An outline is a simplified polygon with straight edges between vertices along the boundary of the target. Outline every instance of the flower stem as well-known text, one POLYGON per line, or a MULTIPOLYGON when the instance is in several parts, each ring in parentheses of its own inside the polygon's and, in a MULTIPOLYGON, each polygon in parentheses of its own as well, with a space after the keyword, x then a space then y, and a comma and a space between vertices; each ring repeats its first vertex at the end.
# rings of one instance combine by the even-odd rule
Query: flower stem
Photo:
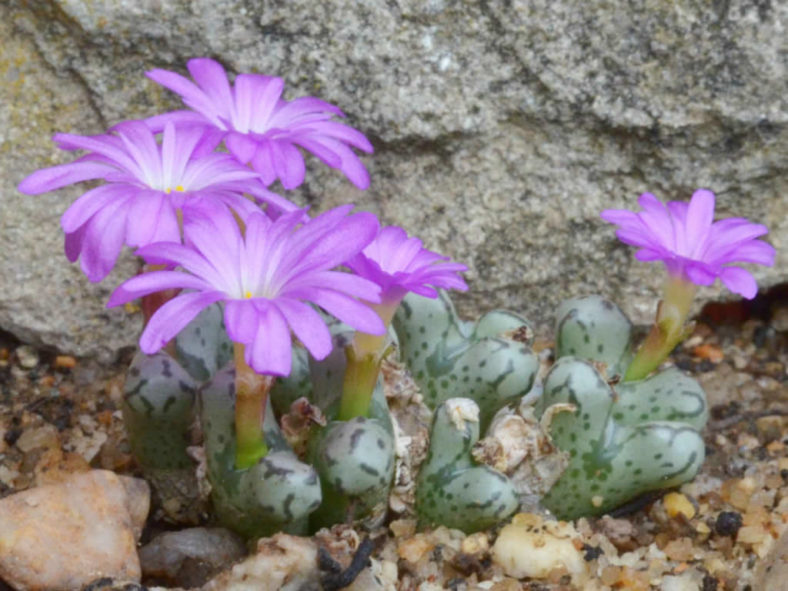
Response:
POLYGON ((267 455, 268 451, 264 437, 263 425, 268 394, 275 379, 271 376, 258 374, 247 364, 244 355, 244 345, 235 343, 234 348, 235 370, 235 390, 236 394, 235 405, 236 461, 236 469, 246 469, 256 464, 259 460, 267 455))
POLYGON ((645 378, 664 361, 679 342, 686 336, 685 325, 697 287, 694 283, 684 280, 680 277, 669 276, 664 288, 664 296, 658 306, 655 322, 650 331, 627 370, 623 381, 633 381, 645 378))
MULTIPOLYGON (((386 335, 374 335, 357 332, 350 346, 346 347, 347 364, 344 378, 342 395, 337 419, 345 421, 360 416, 368 416, 372 395, 376 384, 385 347, 386 335)), ((369 304, 382 319, 387 329, 401 300, 379 304, 369 304)))
POLYGON ((352 345, 346 348, 347 363, 339 412, 337 416, 338 420, 346 421, 359 416, 367 417, 372 396, 379 372, 380 362, 379 356, 375 354, 368 354, 358 358, 352 345))

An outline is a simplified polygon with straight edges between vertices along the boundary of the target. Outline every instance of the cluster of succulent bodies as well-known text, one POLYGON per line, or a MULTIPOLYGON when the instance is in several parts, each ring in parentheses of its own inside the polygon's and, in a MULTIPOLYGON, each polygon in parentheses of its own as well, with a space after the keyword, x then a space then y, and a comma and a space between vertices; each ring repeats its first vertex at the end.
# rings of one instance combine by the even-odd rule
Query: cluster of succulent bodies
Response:
POLYGON ((200 521, 207 514, 206 489, 217 520, 251 538, 280 531, 302 534, 341 522, 378 523, 385 517, 395 470, 396 424, 385 398, 380 368, 385 355, 398 355, 419 386, 424 404, 432 411, 429 450, 416 480, 415 506, 420 522, 474 531, 498 524, 519 509, 521 492, 507 474, 475 459, 474 447, 499 413, 518 404, 531 404, 555 444, 567 457, 567 469, 543 499, 544 506, 561 518, 601 514, 647 492, 676 485, 693 477, 704 459, 701 431, 707 419, 706 398, 698 383, 674 369, 653 373, 683 335, 695 286, 719 279, 746 298, 755 296, 754 280, 735 261, 771 264, 775 251, 757 238, 767 229, 736 218, 713 224, 714 195, 698 190, 689 205, 672 202, 666 207, 646 193, 641 199, 643 213, 609 210, 602 217, 620 226, 619 238, 640 248, 639 259, 665 261, 669 277, 653 330, 635 354, 630 322, 617 306, 597 296, 566 301, 557 310, 555 362, 542 378, 528 322, 513 312, 496 310, 469 324, 458 317, 445 289, 467 289, 459 274, 466 268, 426 249, 399 227, 381 227, 374 216, 344 205, 314 217, 267 188, 277 179, 288 190, 304 180, 304 163, 299 148, 307 150, 363 188, 370 182, 365 168, 351 148, 373 150, 363 134, 334 120, 340 110, 314 97, 283 101, 281 78, 241 73, 231 86, 221 65, 201 58, 188 63, 195 83, 177 74, 155 69, 148 77, 179 94, 190 109, 119 124, 101 136, 56 135, 60 148, 88 152, 75 162, 38 171, 20 183, 22 192, 38 193, 93 178, 106 181, 79 198, 63 216, 67 255, 94 281, 105 278, 125 243, 149 266, 117 288, 108 302, 114 306, 142 297, 147 322, 126 381, 124 415, 133 452, 158 493, 164 514, 178 522, 200 521))

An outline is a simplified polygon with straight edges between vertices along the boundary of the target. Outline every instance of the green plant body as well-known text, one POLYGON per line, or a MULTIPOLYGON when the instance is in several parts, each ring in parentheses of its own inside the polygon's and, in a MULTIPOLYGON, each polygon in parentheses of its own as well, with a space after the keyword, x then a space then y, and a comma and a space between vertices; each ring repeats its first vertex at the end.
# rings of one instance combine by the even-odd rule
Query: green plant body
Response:
POLYGON ((526 320, 511 312, 496 310, 485 315, 474 324, 460 320, 451 301, 444 291, 437 299, 431 299, 411 294, 405 297, 393 320, 393 325, 397 333, 402 358, 421 388, 425 403, 433 410, 449 398, 462 397, 473 399, 480 408, 480 429, 484 432, 495 413, 506 405, 517 402, 531 390, 538 368, 538 360, 530 348, 531 330, 526 320))
POLYGON ((597 297, 573 299, 561 306, 557 326, 557 347, 559 358, 545 379, 543 395, 538 404, 540 414, 555 404, 572 404, 574 411, 555 413, 550 424, 550 432, 555 444, 570 455, 569 467, 543 500, 544 505, 562 519, 603 514, 647 492, 676 486, 693 478, 704 459, 704 444, 700 433, 709 417, 705 394, 697 382, 673 367, 639 381, 615 383, 625 368, 630 349, 629 322, 616 306, 597 297))
POLYGON ((421 525, 442 525, 469 533, 488 528, 502 521, 515 512, 519 504, 513 485, 505 475, 486 465, 476 464, 471 455, 471 449, 479 438, 479 409, 474 401, 464 398, 454 398, 444 402, 438 407, 433 419, 428 456, 422 465, 418 476, 416 494, 416 507, 421 525))

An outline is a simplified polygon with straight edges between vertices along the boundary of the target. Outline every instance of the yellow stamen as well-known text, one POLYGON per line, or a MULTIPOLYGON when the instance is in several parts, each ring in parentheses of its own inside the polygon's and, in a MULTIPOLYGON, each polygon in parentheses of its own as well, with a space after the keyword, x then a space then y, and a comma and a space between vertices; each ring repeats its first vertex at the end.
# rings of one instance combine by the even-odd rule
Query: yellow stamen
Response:
POLYGON ((246 299, 250 299, 252 298, 252 294, 251 291, 246 291, 244 295, 244 296, 246 299))
POLYGON ((172 189, 168 187, 165 191, 166 194, 170 194, 172 190, 172 189))
POLYGON ((185 190, 183 186, 181 185, 177 185, 175 188, 176 191, 179 192, 184 192, 185 190))

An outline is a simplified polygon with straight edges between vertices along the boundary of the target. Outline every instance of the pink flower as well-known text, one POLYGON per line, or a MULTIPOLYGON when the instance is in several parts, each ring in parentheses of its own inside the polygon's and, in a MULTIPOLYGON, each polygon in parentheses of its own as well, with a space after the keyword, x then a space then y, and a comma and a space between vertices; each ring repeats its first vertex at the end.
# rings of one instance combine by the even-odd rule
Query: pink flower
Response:
POLYGON ((285 199, 266 190, 258 179, 258 175, 239 163, 228 154, 212 153, 218 139, 198 128, 182 129, 166 124, 160 144, 144 122, 128 121, 117 126, 115 133, 93 136, 57 134, 53 138, 63 150, 87 150, 85 155, 73 162, 36 171, 20 183, 19 191, 29 194, 39 194, 86 180, 103 179, 106 183, 87 191, 68 208, 60 220, 66 235, 66 255, 73 262, 79 258, 83 270, 91 281, 100 281, 111 271, 123 245, 138 247, 161 241, 181 242, 178 211, 187 219, 195 212, 229 208, 244 216, 260 208, 242 195, 246 191, 268 201, 278 209, 291 210, 296 207, 285 199))
POLYGON ((437 297, 436 288, 467 290, 467 285, 458 273, 468 270, 464 264, 448 262, 448 258, 426 249, 422 248, 422 242, 416 238, 409 238, 402 228, 395 226, 388 226, 380 229, 375 239, 357 255, 345 264, 357 274, 378 284, 382 290, 382 303, 398 302, 409 292, 432 298, 437 297))
POLYGON ((337 107, 314 97, 301 97, 289 102, 281 99, 284 83, 281 78, 254 74, 238 74, 232 88, 222 65, 208 58, 194 58, 186 64, 196 84, 176 73, 156 68, 146 74, 149 78, 178 94, 192 111, 177 111, 154 117, 148 120, 153 129, 159 129, 165 122, 174 120, 212 126, 223 132, 227 149, 242 163, 250 163, 268 186, 279 178, 286 189, 295 188, 303 182, 305 174, 304 160, 296 145, 310 152, 330 167, 339 169, 359 188, 366 189, 370 183, 366 168, 350 147, 371 153, 374 148, 362 133, 352 128, 332 120, 332 116, 345 117, 337 107))
POLYGON ((184 230, 189 246, 175 243, 156 243, 140 249, 137 254, 152 262, 181 266, 181 270, 149 272, 127 280, 110 296, 109 308, 155 292, 173 288, 186 290, 162 306, 151 318, 141 337, 139 348, 148 355, 156 352, 175 336, 204 308, 217 301, 225 302, 224 319, 230 340, 245 345, 245 360, 256 372, 273 375, 288 375, 291 368, 291 330, 316 359, 323 359, 332 349, 332 340, 326 324, 309 304, 315 304, 356 329, 373 334, 382 334, 385 330, 382 321, 371 308, 357 299, 380 302, 380 289, 375 283, 348 273, 331 270, 359 252, 374 238, 378 225, 376 217, 368 212, 348 215, 351 205, 330 210, 304 223, 304 210, 286 213, 274 220, 259 212, 249 215, 243 236, 234 218, 223 210, 209 218, 195 217, 186 222, 184 230))
POLYGON ((730 218, 713 223, 715 200, 714 194, 710 190, 700 189, 695 191, 689 203, 671 201, 665 206, 653 194, 645 193, 638 199, 643 211, 637 213, 626 210, 604 210, 600 216, 605 220, 619 226, 616 234, 622 242, 639 248, 635 256, 640 261, 663 261, 671 275, 683 278, 699 285, 711 285, 718 277, 728 289, 750 300, 757 294, 757 284, 750 272, 738 266, 731 266, 735 263, 753 263, 770 266, 774 263, 775 249, 767 243, 756 238, 768 233, 766 226, 752 223, 743 218, 730 218))

